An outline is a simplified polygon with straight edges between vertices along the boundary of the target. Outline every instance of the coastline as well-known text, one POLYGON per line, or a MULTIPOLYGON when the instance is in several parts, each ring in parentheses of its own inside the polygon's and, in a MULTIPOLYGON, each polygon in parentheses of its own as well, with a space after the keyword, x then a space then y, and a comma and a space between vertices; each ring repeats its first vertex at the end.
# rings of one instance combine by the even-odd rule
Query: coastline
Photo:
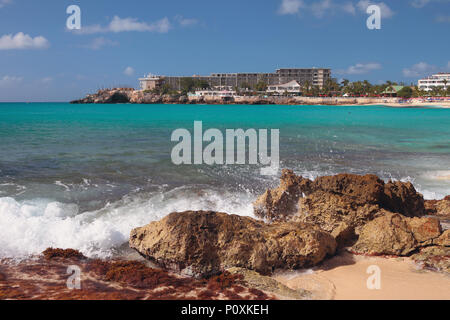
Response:
POLYGON ((322 265, 310 270, 281 272, 274 274, 273 278, 292 289, 300 289, 312 291, 315 298, 319 300, 422 300, 450 300, 450 278, 449 274, 423 269, 409 257, 371 257, 352 254, 348 252, 341 252, 340 254, 326 261, 322 265), (368 290, 366 283, 369 276, 367 269, 371 266, 378 266, 381 271, 381 289, 368 290))
POLYGON ((0 258, 0 299, 38 299, 70 300, 77 299, 114 300, 120 299, 143 300, 193 299, 198 300, 348 300, 438 299, 450 300, 450 231, 446 222, 450 216, 450 195, 441 200, 424 200, 411 183, 381 181, 377 176, 344 174, 321 177, 313 181, 297 176, 291 170, 283 170, 279 187, 268 190, 253 203, 255 218, 211 211, 195 211, 173 212, 158 221, 133 229, 130 233, 128 246, 135 251, 128 256, 99 259, 87 256, 75 249, 48 249, 41 253, 20 259, 0 258), (74 265, 79 270, 81 285, 80 290, 73 290, 68 285, 74 265), (381 288, 369 288, 368 281, 374 266, 380 270, 381 288))
POLYGON ((122 104, 126 103, 137 104, 185 104, 238 105, 308 105, 341 106, 380 106, 406 108, 417 107, 433 107, 450 108, 450 98, 440 101, 425 101, 421 98, 413 98, 405 101, 405 99, 384 97, 383 98, 371 97, 306 97, 296 96, 292 97, 286 96, 243 96, 223 97, 171 95, 161 95, 149 93, 140 90, 115 88, 117 89, 112 89, 100 90, 94 94, 89 94, 84 98, 77 100, 71 101, 72 104, 122 104))
POLYGON ((253 271, 237 268, 231 269, 219 276, 208 279, 197 279, 184 276, 159 268, 140 258, 129 260, 106 259, 102 260, 78 257, 76 250, 66 249, 51 257, 45 255, 37 256, 18 262, 7 259, 0 259, 0 300, 10 299, 31 300, 51 299, 56 300, 167 300, 178 299, 201 300, 382 300, 450 300, 450 277, 448 273, 425 269, 419 264, 408 257, 376 257, 357 255, 347 251, 342 251, 314 268, 299 270, 278 270, 271 276, 263 276, 253 271), (382 277, 381 288, 377 290, 367 290, 368 267, 374 265, 380 268, 382 277), (69 265, 81 267, 82 274, 80 290, 72 290, 66 286, 70 275, 66 272, 69 265))

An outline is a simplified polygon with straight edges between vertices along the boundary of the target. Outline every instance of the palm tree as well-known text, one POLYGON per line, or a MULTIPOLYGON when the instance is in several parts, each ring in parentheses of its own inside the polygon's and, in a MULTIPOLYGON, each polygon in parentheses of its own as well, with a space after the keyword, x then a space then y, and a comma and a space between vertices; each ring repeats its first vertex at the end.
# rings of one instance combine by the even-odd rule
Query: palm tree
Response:
POLYGON ((368 93, 370 93, 372 86, 368 80, 364 80, 362 85, 363 87, 363 91, 365 95, 368 93))
POLYGON ((304 82, 303 89, 306 94, 309 95, 311 87, 311 85, 309 81, 308 80, 304 82))

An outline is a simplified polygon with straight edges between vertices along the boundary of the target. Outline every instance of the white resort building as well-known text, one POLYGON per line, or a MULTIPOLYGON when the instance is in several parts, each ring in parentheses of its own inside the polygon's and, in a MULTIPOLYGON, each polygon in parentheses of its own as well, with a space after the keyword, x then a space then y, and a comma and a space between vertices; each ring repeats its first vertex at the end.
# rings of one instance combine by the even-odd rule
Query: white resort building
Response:
POLYGON ((438 87, 442 87, 445 91, 449 85, 450 87, 450 73, 439 73, 423 79, 418 80, 418 85, 419 89, 426 91, 432 91, 434 87, 435 88, 438 87))
POLYGON ((139 78, 141 90, 145 90, 144 91, 148 90, 152 90, 159 87, 162 83, 162 80, 160 76, 158 76, 151 74, 149 74, 143 78, 139 78))
POLYGON ((229 98, 237 96, 237 95, 236 91, 232 90, 199 90, 194 93, 196 94, 189 94, 189 96, 209 97, 216 97, 225 98, 229 98))
POLYGON ((286 93, 297 94, 301 93, 302 89, 300 84, 296 81, 294 80, 287 83, 278 85, 272 85, 268 87, 267 92, 270 93, 282 94, 286 93))

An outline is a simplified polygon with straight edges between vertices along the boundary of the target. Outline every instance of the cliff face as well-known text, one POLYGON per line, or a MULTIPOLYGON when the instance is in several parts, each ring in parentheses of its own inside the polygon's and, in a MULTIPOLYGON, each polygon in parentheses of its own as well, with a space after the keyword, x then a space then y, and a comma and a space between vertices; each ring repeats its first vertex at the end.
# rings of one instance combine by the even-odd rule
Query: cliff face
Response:
POLYGON ((97 93, 88 95, 82 99, 73 101, 70 103, 83 104, 89 104, 93 103, 98 104, 124 103, 143 104, 234 104, 257 105, 344 105, 367 104, 379 104, 396 102, 396 98, 364 98, 308 97, 294 97, 272 96, 268 97, 256 96, 218 97, 188 96, 182 95, 161 95, 145 92, 138 90, 122 88, 99 90, 97 93))

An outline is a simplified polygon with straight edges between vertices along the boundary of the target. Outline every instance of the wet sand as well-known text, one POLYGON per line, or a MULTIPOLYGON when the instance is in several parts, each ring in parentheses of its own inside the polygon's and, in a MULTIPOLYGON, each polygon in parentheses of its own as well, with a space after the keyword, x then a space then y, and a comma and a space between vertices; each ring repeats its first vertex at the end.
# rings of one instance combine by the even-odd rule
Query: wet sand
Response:
POLYGON ((313 299, 358 300, 411 300, 415 299, 428 300, 434 299, 443 300, 450 300, 450 275, 421 269, 408 258, 391 258, 358 256, 347 253, 343 253, 327 261, 321 266, 303 273, 295 272, 275 273, 274 278, 292 289, 305 289, 314 291, 313 299), (381 271, 381 288, 372 290, 367 289, 367 280, 372 274, 367 273, 368 266, 377 265, 381 271))

